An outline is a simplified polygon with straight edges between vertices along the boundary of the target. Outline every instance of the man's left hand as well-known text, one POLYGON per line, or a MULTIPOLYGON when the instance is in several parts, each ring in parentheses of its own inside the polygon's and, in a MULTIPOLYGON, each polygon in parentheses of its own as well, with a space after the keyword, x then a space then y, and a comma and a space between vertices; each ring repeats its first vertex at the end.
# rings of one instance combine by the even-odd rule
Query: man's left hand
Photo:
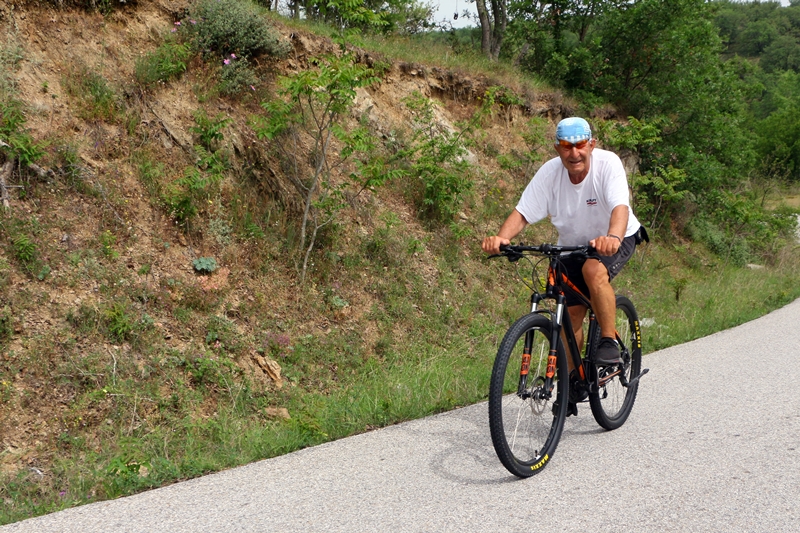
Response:
POLYGON ((621 244, 621 241, 615 237, 605 236, 600 236, 590 241, 589 245, 595 248, 600 255, 607 256, 614 255, 618 250, 621 244))

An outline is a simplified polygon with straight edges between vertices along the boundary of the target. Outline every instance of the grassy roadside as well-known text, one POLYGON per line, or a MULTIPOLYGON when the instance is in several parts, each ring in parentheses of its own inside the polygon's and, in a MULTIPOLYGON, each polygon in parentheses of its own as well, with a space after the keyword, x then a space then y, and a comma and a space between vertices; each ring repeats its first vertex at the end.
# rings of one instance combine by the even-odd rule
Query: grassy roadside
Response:
MULTIPOLYGON (((157 390, 117 368, 118 382, 112 398, 90 386, 87 395, 118 403, 119 419, 111 415, 102 436, 107 445, 98 448, 78 428, 58 435, 59 454, 47 471, 31 468, 0 480, 5 506, 0 511, 0 524, 102 499, 113 498, 171 482, 281 454, 375 428, 485 400, 494 352, 505 329, 526 307, 527 293, 508 263, 465 258, 455 262, 439 261, 440 281, 431 287, 410 264, 398 264, 385 271, 397 284, 373 282, 381 297, 370 313, 383 332, 367 355, 360 333, 335 328, 327 336, 307 335, 294 340, 291 352, 282 362, 290 385, 281 390, 261 391, 243 379, 215 401, 212 412, 200 417, 189 405, 208 402, 211 390, 226 386, 222 369, 209 369, 204 380, 186 382, 186 398, 158 398, 157 390), (145 423, 133 425, 131 397, 139 390, 140 410, 149 395, 158 408, 148 413, 145 423), (263 416, 268 405, 283 405, 291 418, 263 416)), ((616 282, 617 291, 631 296, 642 317, 653 321, 643 328, 646 353, 692 339, 753 319, 800 296, 800 271, 796 248, 781 266, 754 270, 722 267, 715 257, 697 252, 690 254, 657 242, 642 248, 616 282)), ((181 379, 182 372, 163 371, 162 379, 181 379)))

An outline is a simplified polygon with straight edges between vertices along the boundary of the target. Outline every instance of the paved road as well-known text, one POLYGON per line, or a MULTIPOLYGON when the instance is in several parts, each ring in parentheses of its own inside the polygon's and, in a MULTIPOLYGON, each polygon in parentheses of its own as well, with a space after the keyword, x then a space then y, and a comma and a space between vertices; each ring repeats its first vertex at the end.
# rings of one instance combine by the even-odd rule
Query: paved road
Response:
POLYGON ((485 403, 376 431, 119 500, 88 505, 0 528, 0 532, 276 532, 363 531, 428 532, 606 531, 657 532, 682 531, 769 532, 800 531, 800 300, 767 316, 734 329, 646 356, 644 365, 652 369, 640 386, 639 398, 630 419, 621 429, 607 433, 597 427, 586 405, 576 417, 569 418, 558 450, 544 472, 527 480, 514 479, 501 467, 490 444, 485 403))

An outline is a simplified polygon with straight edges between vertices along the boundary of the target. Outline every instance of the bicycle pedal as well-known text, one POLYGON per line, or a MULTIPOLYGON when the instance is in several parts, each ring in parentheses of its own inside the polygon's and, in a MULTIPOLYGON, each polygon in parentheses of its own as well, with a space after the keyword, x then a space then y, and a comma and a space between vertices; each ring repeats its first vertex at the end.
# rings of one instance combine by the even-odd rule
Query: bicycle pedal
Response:
POLYGON ((637 384, 641 377, 648 373, 650 368, 646 368, 641 370, 639 374, 625 385, 627 387, 637 384))
POLYGON ((577 417, 578 413, 577 404, 573 402, 569 402, 568 404, 567 411, 567 417, 572 416, 574 416, 573 415, 577 417))

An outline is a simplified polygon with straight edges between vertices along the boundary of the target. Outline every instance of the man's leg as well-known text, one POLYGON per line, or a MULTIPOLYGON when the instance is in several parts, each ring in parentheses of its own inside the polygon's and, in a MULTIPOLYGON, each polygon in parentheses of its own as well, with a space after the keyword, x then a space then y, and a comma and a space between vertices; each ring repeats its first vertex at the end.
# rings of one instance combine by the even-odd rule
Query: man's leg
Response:
MULTIPOLYGON (((605 265, 598 260, 589 258, 581 269, 586 283, 589 288, 592 304, 601 332, 601 337, 616 340, 615 318, 616 314, 616 299, 614 291, 610 283, 608 271, 605 265)), ((611 343, 602 340, 596 354, 596 360, 608 363, 619 359, 619 350, 615 342, 611 343)))
MULTIPOLYGON (((574 334, 579 352, 578 357, 580 357, 580 353, 583 349, 583 322, 586 314, 587 308, 581 305, 568 306, 568 311, 572 325, 574 334)), ((562 339, 568 355, 568 368, 570 372, 575 369, 573 359, 569 350, 569 346, 562 330, 562 339)))
POLYGON ((606 337, 615 338, 616 334, 615 328, 616 298, 613 288, 610 283, 608 271, 605 265, 598 260, 588 259, 584 264, 582 271, 585 281, 590 291, 590 295, 592 306, 601 329, 601 337, 606 337))

